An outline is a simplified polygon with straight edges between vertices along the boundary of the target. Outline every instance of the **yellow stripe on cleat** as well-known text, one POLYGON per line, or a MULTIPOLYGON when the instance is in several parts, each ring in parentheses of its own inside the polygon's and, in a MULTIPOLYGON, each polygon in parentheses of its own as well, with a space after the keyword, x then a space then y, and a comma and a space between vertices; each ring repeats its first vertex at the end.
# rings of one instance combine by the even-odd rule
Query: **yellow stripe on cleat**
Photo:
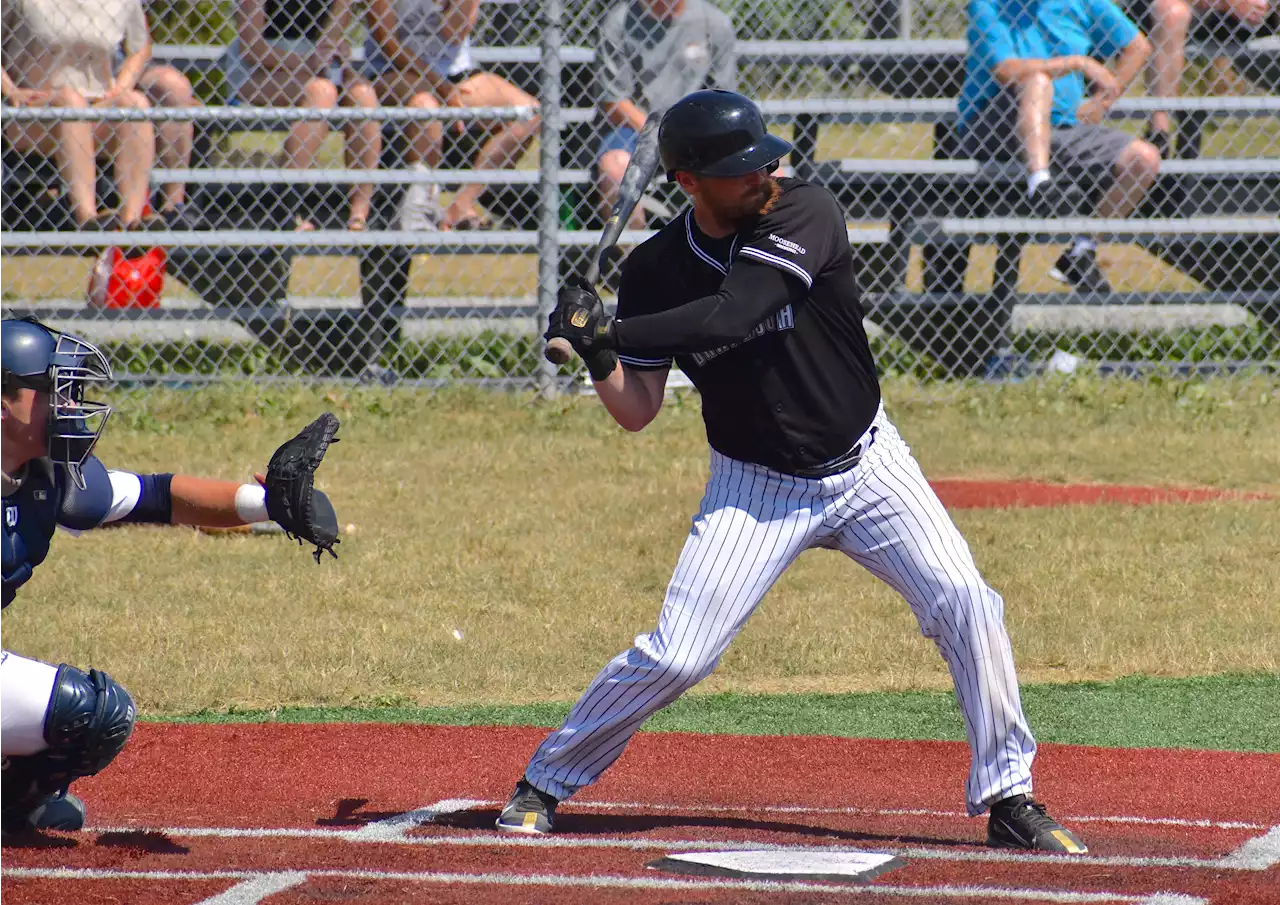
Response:
POLYGON ((1051 835, 1061 843, 1069 854, 1084 854, 1089 850, 1084 846, 1072 838, 1069 834, 1062 830, 1052 830, 1051 835))
POLYGON ((528 812, 524 815, 523 822, 524 829, 535 829, 536 827, 538 815, 533 812, 528 812))

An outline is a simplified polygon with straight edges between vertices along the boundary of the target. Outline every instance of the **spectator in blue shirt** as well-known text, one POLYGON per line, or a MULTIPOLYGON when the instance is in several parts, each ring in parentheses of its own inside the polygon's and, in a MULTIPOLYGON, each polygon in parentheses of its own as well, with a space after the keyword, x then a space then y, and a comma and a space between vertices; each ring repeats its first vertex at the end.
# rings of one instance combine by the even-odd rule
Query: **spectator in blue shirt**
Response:
MULTIPOLYGON (((1082 181, 1100 218, 1124 218, 1143 200, 1159 172, 1160 153, 1152 144, 1101 124, 1108 111, 1144 67, 1152 47, 1146 38, 1111 0, 970 0, 966 77, 959 104, 959 134, 963 153, 978 159, 1010 159, 1021 153, 1028 168, 1027 190, 1031 214, 1049 217, 1081 205, 1082 181), (1112 70, 1097 60, 1115 60, 1112 70)), ((1080 290, 1109 293, 1111 286, 1097 264, 1095 241, 1081 237, 1064 252, 1049 275, 1080 290)))

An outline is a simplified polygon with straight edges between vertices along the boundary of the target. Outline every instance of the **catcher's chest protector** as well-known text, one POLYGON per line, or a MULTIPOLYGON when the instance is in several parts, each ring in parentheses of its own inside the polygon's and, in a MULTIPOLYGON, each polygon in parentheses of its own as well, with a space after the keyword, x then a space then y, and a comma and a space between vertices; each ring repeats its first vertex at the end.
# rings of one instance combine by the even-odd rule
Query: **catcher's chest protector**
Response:
POLYGON ((10 496, 4 498, 3 561, 3 606, 7 607, 15 597, 17 589, 28 581, 35 567, 41 564, 48 554, 50 541, 56 528, 59 494, 55 484, 42 469, 32 467, 22 485, 10 496))

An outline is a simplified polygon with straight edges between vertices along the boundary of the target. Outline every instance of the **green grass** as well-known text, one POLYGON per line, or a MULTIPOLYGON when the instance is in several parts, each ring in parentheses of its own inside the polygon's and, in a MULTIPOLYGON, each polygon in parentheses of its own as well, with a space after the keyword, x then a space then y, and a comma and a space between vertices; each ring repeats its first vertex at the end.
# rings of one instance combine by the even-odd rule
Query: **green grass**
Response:
MULTIPOLYGON (((55 539, 51 556, 4 615, 4 645, 27 656, 105 669, 132 690, 145 714, 288 706, 348 706, 390 700, 428 706, 570 700, 636 633, 649 630, 705 483, 707 454, 697 397, 679 396, 642 435, 625 434, 591 397, 542 403, 514 394, 224 386, 201 392, 154 392, 123 398, 100 446, 104 462, 140 471, 180 471, 238 480, 263 467, 279 443, 326 408, 343 419, 341 436, 318 475, 346 525, 339 559, 320 566, 281 537, 212 536, 171 528, 121 528, 55 539)), ((955 518, 989 581, 1003 594, 1021 680, 1029 684, 1106 680, 1133 674, 1164 676, 1280 672, 1280 537, 1280 501, 957 512, 955 518)), ((1071 380, 998 387, 959 384, 945 401, 911 381, 886 383, 887 408, 930 475, 1193 485, 1280 492, 1280 421, 1274 384, 1071 380)), ((835 552, 813 550, 782 577, 701 692, 763 693, 946 690, 946 668, 897 595, 835 552)))
MULTIPOLYGON (((1220 675, 1182 680, 1134 676, 1106 683, 1025 686, 1022 690, 1023 704, 1039 742, 1123 747, 1184 748, 1268 752, 1280 751, 1280 675, 1220 675)), ((645 730, 760 735, 810 735, 913 740, 965 740, 959 712, 951 693, 941 692, 788 695, 689 694, 650 719, 645 730)), ((283 708, 274 710, 201 712, 158 720, 177 723, 328 722, 402 722, 465 726, 502 725, 557 726, 569 711, 568 701, 508 706, 411 707, 386 701, 359 708, 283 708)))

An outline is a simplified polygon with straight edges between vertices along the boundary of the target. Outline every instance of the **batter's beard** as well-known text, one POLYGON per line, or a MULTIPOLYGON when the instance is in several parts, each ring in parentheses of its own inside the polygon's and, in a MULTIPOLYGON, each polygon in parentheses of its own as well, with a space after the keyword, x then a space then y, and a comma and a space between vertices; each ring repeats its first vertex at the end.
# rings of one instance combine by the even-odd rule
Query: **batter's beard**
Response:
POLYGON ((775 178, 769 176, 762 182, 760 195, 751 208, 738 214, 730 215, 725 218, 736 232, 743 232, 750 228, 762 217, 772 210, 781 194, 781 186, 775 178))

